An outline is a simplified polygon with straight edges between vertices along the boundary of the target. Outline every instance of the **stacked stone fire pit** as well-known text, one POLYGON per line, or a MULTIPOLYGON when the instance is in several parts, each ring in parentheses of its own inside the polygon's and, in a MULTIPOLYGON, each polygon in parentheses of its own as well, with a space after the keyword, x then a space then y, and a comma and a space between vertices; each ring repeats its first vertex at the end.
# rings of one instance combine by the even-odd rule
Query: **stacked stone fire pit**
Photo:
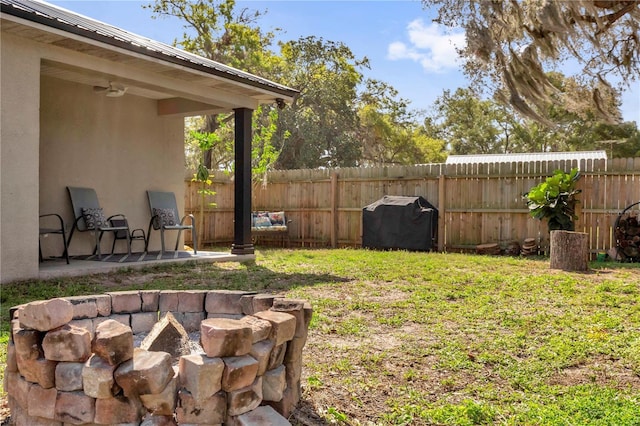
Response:
POLYGON ((204 291, 149 291, 111 292, 110 293, 33 302, 12 309, 12 331, 7 353, 5 385, 11 411, 11 424, 23 426, 110 425, 134 426, 197 425, 290 425, 286 419, 299 401, 303 350, 312 313, 311 305, 303 300, 289 299, 271 295, 222 290, 204 291), (200 351, 185 353, 187 333, 199 334, 200 351))

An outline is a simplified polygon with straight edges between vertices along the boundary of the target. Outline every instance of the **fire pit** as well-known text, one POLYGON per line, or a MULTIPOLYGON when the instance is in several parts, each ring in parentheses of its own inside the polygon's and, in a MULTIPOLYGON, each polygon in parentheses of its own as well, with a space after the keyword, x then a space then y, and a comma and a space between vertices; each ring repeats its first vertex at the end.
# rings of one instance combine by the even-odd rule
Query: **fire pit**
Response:
POLYGON ((312 313, 311 305, 303 300, 237 291, 214 290, 210 291, 132 291, 38 301, 13 308, 11 338, 8 346, 5 384, 11 411, 11 425, 101 425, 132 424, 145 426, 186 424, 195 425, 246 425, 255 424, 288 425, 287 418, 299 400, 303 350, 312 313), (189 353, 183 351, 185 334, 199 332, 200 351, 189 353), (142 335, 148 336, 136 345, 142 335))

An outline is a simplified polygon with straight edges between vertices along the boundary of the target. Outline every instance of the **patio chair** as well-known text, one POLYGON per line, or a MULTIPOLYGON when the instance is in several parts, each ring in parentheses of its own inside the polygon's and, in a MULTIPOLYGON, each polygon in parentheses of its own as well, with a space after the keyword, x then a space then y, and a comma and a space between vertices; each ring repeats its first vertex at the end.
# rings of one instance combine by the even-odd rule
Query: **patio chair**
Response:
MULTIPOLYGON (((50 234, 56 234, 62 236, 64 251, 62 256, 66 259, 66 263, 69 264, 69 258, 65 233, 65 225, 61 216, 52 212, 51 214, 43 214, 38 217, 41 219, 39 230, 39 236, 46 236, 50 234)), ((41 246, 39 241, 39 258, 40 262, 44 262, 41 246)))
MULTIPOLYGON (((95 237, 95 246, 92 254, 98 254, 98 260, 102 258, 100 244, 102 237, 105 232, 110 232, 114 233, 114 239, 119 232, 124 232, 127 243, 128 254, 131 255, 131 235, 125 214, 117 214, 107 217, 104 216, 103 210, 99 204, 97 195, 94 189, 90 188, 71 187, 67 187, 74 215, 74 222, 67 243, 67 247, 69 247, 75 231, 84 232, 88 231, 94 233, 95 237), (118 224, 114 224, 113 219, 120 219, 123 221, 118 224)), ((112 248, 112 253, 115 245, 112 248)))
POLYGON ((190 214, 184 216, 179 220, 180 217, 174 192, 148 191, 147 192, 151 217, 147 233, 147 238, 145 248, 146 253, 151 236, 151 229, 160 230, 161 244, 161 254, 165 254, 165 231, 170 231, 177 230, 178 234, 176 240, 175 251, 178 251, 180 236, 183 230, 190 230, 192 235, 194 255, 197 253, 197 235, 194 215, 190 214), (185 224, 186 218, 190 218, 190 225, 185 224))

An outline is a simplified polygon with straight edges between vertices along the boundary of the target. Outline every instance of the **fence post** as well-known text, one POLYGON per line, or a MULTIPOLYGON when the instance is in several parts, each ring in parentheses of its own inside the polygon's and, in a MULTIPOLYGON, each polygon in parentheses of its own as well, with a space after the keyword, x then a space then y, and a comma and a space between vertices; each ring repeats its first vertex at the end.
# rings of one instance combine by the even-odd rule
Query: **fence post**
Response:
POLYGON ((338 173, 334 171, 331 175, 331 248, 337 248, 338 232, 338 202, 339 204, 338 195, 338 173))
POLYGON ((437 246, 439 252, 443 252, 445 245, 445 182, 446 177, 441 168, 441 173, 439 177, 438 186, 438 237, 437 246))

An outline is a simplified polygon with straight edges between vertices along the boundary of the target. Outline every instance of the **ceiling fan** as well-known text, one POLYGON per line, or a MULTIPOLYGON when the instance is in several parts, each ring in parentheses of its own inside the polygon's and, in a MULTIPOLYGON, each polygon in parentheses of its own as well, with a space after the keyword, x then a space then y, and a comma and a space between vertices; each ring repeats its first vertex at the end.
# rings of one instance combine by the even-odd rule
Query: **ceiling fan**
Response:
POLYGON ((101 86, 93 86, 94 93, 104 93, 108 97, 119 97, 124 95, 127 90, 127 87, 113 83, 114 82, 109 82, 107 87, 101 86))

